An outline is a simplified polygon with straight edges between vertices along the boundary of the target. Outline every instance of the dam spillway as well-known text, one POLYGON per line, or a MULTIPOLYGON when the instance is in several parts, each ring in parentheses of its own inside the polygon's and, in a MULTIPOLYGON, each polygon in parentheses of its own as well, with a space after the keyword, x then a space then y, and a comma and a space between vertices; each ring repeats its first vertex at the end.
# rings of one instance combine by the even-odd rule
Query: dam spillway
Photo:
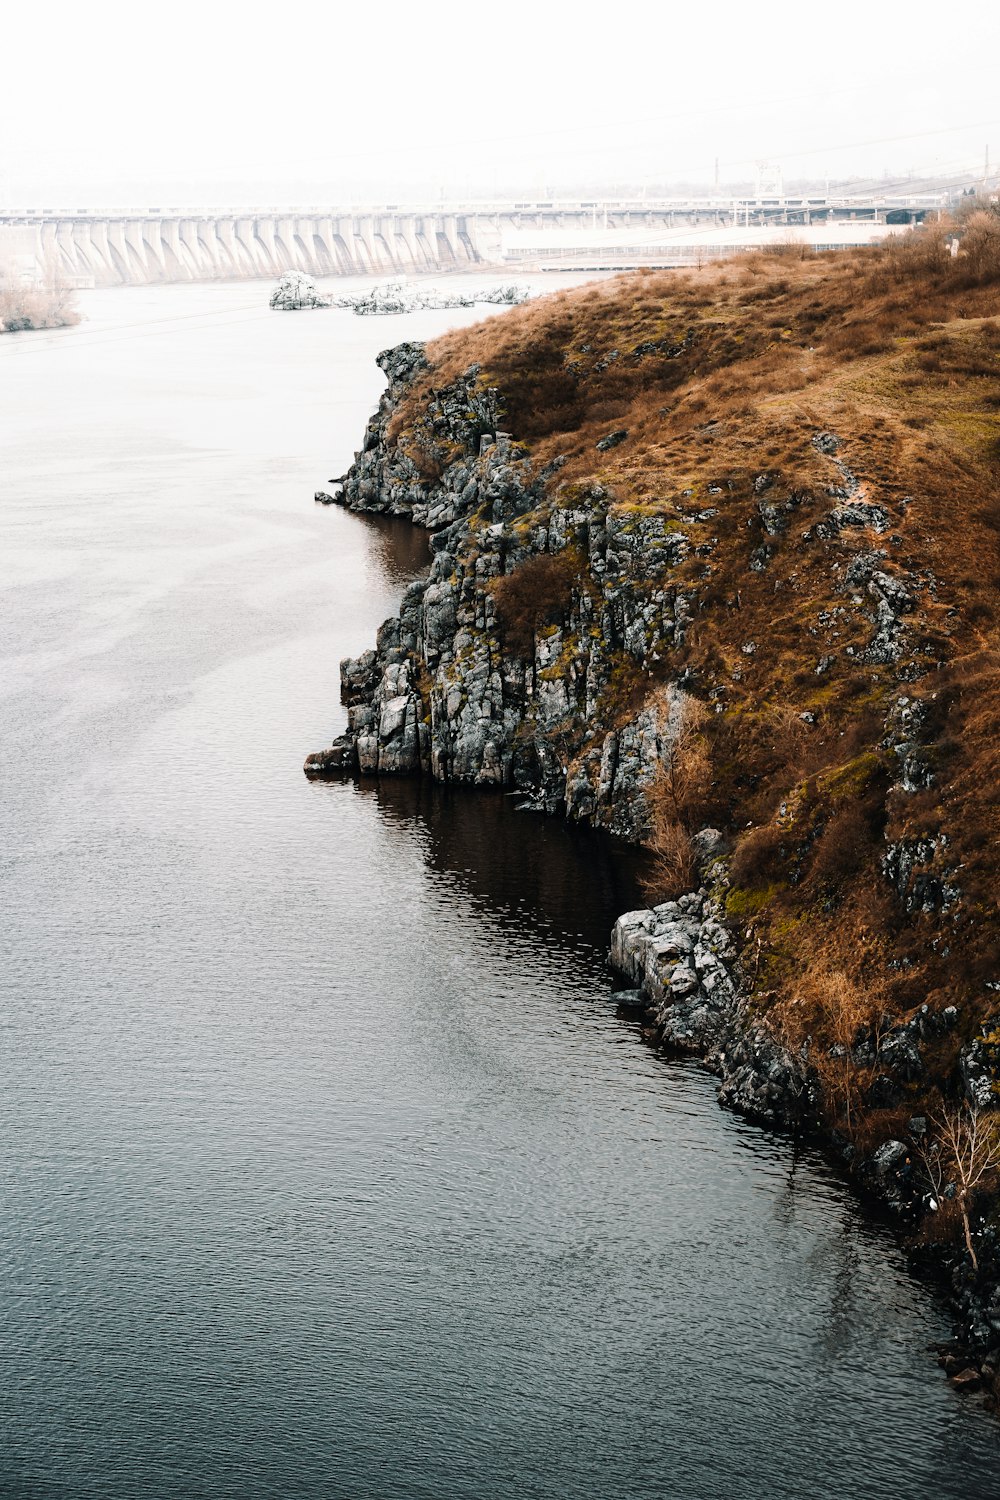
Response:
POLYGON ((390 205, 353 209, 153 208, 94 211, 87 209, 0 209, 0 273, 30 282, 52 276, 77 287, 263 278, 296 269, 316 276, 357 275, 404 275, 516 264, 519 269, 596 268, 681 264, 699 254, 726 254, 778 236, 799 236, 827 249, 863 241, 941 210, 944 194, 905 196, 645 199, 604 201, 481 202, 425 208, 390 205))
POLYGON ((167 213, 150 210, 125 214, 92 214, 85 212, 0 214, 0 267, 24 276, 53 273, 79 287, 270 277, 294 268, 317 276, 380 274, 469 269, 492 258, 484 250, 483 228, 457 213, 353 214, 179 211, 167 213))

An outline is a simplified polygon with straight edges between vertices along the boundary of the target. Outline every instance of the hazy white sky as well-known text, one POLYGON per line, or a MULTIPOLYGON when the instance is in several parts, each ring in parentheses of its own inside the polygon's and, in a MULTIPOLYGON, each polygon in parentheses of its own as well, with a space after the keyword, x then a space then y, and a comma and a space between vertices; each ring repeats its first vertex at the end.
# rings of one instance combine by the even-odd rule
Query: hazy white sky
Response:
POLYGON ((723 181, 751 178, 758 158, 779 161, 787 179, 931 169, 959 171, 1000 155, 1000 4, 850 0, 824 7, 791 0, 733 4, 507 0, 493 7, 462 0, 352 5, 332 0, 265 6, 228 0, 171 0, 146 7, 122 0, 48 0, 44 6, 5 7, 0 74, 0 199, 10 204, 193 201, 300 201, 424 190, 461 192, 591 183, 633 185, 672 180, 711 181, 717 156, 723 181))

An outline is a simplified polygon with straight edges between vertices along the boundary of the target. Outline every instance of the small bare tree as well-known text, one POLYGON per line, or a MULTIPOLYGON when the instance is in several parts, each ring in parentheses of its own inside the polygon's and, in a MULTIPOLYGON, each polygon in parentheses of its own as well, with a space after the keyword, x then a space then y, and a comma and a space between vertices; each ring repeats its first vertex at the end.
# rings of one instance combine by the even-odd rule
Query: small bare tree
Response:
POLYGON ((692 837, 698 814, 711 784, 711 769, 708 746, 703 733, 707 712, 699 701, 684 694, 673 704, 663 738, 661 756, 655 777, 645 793, 652 827, 647 843, 654 856, 652 867, 643 884, 647 897, 656 901, 678 896, 692 887, 697 877, 697 859, 692 837))
POLYGON ((978 1272, 978 1260, 972 1240, 970 1217, 971 1202, 976 1190, 989 1186, 1000 1172, 1000 1125, 996 1112, 978 1110, 970 1106, 942 1110, 939 1115, 929 1117, 934 1130, 919 1147, 919 1155, 932 1191, 940 1198, 949 1184, 954 1183, 956 1201, 961 1216, 966 1246, 973 1270, 978 1272))
POLYGON ((656 778, 648 795, 654 814, 664 810, 676 822, 686 824, 696 803, 703 798, 710 783, 711 773, 708 748, 703 731, 709 713, 700 701, 686 694, 679 699, 670 716, 674 723, 668 723, 656 778))

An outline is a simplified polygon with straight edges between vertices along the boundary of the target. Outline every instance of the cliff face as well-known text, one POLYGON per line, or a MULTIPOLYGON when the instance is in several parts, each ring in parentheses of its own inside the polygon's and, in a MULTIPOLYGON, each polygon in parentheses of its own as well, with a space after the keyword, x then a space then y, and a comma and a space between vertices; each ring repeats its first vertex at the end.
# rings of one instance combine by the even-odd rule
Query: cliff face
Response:
POLYGON ((433 530, 429 576, 409 586, 398 617, 381 627, 376 650, 342 664, 343 691, 350 707, 349 734, 331 750, 310 759, 313 770, 356 769, 365 774, 423 772, 441 780, 518 788, 529 807, 591 821, 635 841, 650 833, 645 796, 679 721, 684 689, 668 681, 648 695, 653 669, 681 639, 689 617, 683 592, 671 581, 671 569, 692 550, 688 538, 667 518, 619 513, 602 485, 575 486, 567 503, 551 504, 547 490, 561 465, 534 466, 527 451, 500 428, 498 392, 479 385, 481 370, 474 365, 427 403, 435 437, 452 456, 439 475, 428 477, 389 432, 412 380, 427 369, 422 349, 406 344, 379 357, 390 383, 338 499, 354 509, 404 515, 433 530), (517 580, 512 598, 497 584, 517 580))
MULTIPOLYGON (((725 1100, 764 1120, 820 1127, 867 1184, 916 1217, 933 1197, 924 1161, 941 1113, 971 1105, 990 1114, 995 1100, 1000 944, 995 893, 1000 713, 995 585, 1000 576, 1000 423, 998 415, 1000 257, 975 272, 917 240, 913 251, 708 270, 701 277, 640 276, 556 296, 425 348, 406 344, 379 357, 389 385, 336 500, 352 508, 403 515, 430 529, 433 562, 366 654, 341 666, 349 733, 305 763, 309 775, 414 773, 517 790, 523 807, 593 822, 654 851, 650 910, 621 918, 612 955, 646 1009, 651 1036, 706 1057, 722 1075, 725 1100)), ((976 1275, 958 1254, 955 1273, 964 1290, 991 1284, 989 1199, 976 1197, 976 1275)), ((981 1296, 969 1312, 981 1347, 995 1337, 981 1296)), ((941 1213, 926 1233, 950 1246, 956 1216, 941 1213)))

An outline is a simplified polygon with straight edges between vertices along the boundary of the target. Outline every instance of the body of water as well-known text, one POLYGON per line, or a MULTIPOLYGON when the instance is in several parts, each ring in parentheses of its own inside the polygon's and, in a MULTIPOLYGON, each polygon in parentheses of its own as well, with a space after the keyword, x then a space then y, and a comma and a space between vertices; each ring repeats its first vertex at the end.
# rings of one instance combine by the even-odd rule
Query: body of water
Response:
POLYGON ((403 782, 373 785, 307 783, 300 763, 342 729, 337 662, 364 649, 428 554, 421 533, 314 506, 311 493, 346 468, 381 389, 377 349, 478 317, 450 311, 371 321, 344 313, 270 314, 264 285, 134 289, 87 295, 79 329, 0 339, 0 987, 0 1494, 20 1500, 321 1500, 826 1500, 975 1500, 1000 1493, 995 1426, 947 1388, 926 1345, 948 1333, 945 1314, 908 1275, 901 1253, 817 1159, 717 1109, 713 1081, 697 1067, 661 1061, 613 1011, 605 954, 613 917, 636 900, 629 859, 587 832, 513 814, 506 799, 403 782))

